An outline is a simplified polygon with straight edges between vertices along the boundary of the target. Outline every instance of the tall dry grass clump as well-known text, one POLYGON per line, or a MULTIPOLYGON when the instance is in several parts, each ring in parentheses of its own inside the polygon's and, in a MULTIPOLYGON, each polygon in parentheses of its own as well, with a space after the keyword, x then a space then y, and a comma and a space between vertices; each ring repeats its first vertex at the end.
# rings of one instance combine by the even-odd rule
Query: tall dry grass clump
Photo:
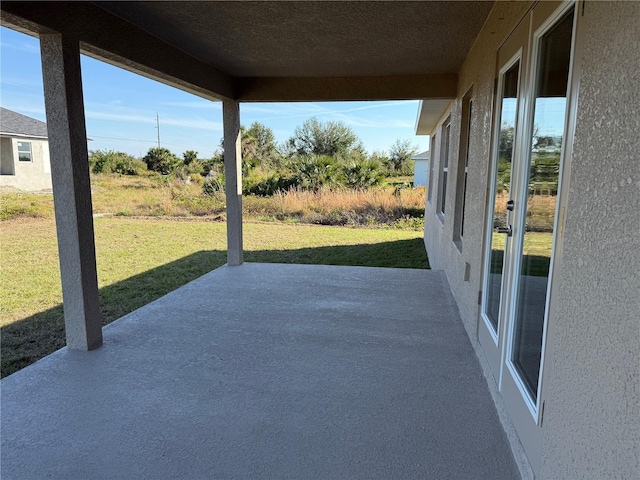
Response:
MULTIPOLYGON (((364 226, 387 226, 395 228, 421 230, 424 225, 425 188, 388 187, 363 189, 321 189, 317 191, 292 189, 269 196, 247 195, 243 196, 243 212, 246 219, 329 225, 364 226)), ((112 174, 92 175, 92 200, 94 213, 104 215, 131 216, 205 217, 216 220, 225 220, 225 192, 215 192, 211 195, 202 194, 202 185, 195 182, 187 183, 177 178, 169 179, 157 175, 127 176, 112 174)), ((0 201, 0 220, 29 216, 40 217, 53 217, 53 200, 51 195, 37 195, 3 192, 0 201)))
POLYGON ((417 189, 373 188, 364 190, 344 190, 322 189, 316 192, 307 190, 295 189, 277 193, 271 197, 245 197, 244 202, 245 215, 253 216, 270 217, 280 220, 291 220, 303 223, 312 223, 328 225, 367 225, 382 224, 421 228, 423 219, 425 200, 425 189, 417 189), (416 225, 406 225, 407 221, 416 225))

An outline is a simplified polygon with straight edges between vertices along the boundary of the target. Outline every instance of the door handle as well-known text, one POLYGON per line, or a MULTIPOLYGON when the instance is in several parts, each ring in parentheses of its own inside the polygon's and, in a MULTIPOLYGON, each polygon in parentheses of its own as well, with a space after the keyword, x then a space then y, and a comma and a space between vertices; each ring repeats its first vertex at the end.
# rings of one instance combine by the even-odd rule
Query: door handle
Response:
POLYGON ((496 228, 497 233, 500 233, 505 234, 509 237, 511 237, 513 233, 512 230, 511 226, 506 226, 508 227, 500 227, 496 228))

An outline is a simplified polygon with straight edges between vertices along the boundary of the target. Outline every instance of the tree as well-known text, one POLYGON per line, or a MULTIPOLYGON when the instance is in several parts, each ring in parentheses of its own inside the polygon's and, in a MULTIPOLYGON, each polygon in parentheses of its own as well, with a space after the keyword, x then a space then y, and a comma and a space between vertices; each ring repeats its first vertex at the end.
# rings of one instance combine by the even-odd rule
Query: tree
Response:
POLYGON ((253 122, 246 132, 248 138, 255 143, 256 154, 260 160, 260 164, 271 163, 278 155, 278 153, 275 142, 275 137, 272 129, 258 122, 253 122))
POLYGON ((336 158, 338 157, 347 158, 352 151, 356 150, 363 151, 362 143, 356 134, 348 126, 341 122, 334 121, 330 121, 324 124, 320 122, 315 118, 311 118, 295 129, 293 136, 288 140, 288 145, 292 152, 299 155, 324 155, 336 158))
POLYGON ((407 174, 411 173, 411 164, 409 163, 414 155, 417 151, 417 146, 411 143, 409 139, 403 140, 398 139, 390 148, 389 155, 389 159, 387 164, 389 171, 401 174, 407 174))
POLYGON ((149 148, 148 154, 143 157, 143 161, 147 164, 147 168, 165 175, 172 173, 177 167, 183 164, 181 160, 167 149, 160 147, 149 148))
POLYGON ((385 151, 375 150, 368 158, 372 161, 378 162, 382 165, 386 165, 388 163, 389 159, 385 151))
MULTIPOLYGON (((241 149, 243 174, 247 175, 255 168, 260 165, 266 168, 271 168, 279 166, 280 157, 275 142, 275 137, 272 130, 259 122, 253 122, 248 130, 245 126, 241 126, 241 149)), ((221 153, 219 155, 222 162, 224 161, 224 137, 220 142, 221 153)))
POLYGON ((512 159, 513 151, 514 134, 515 132, 514 126, 508 124, 504 122, 501 127, 500 133, 499 144, 499 159, 504 159, 506 162, 510 163, 512 159))
POLYGON ((192 150, 188 150, 183 153, 183 160, 185 165, 190 165, 193 161, 197 160, 198 154, 198 152, 192 150))

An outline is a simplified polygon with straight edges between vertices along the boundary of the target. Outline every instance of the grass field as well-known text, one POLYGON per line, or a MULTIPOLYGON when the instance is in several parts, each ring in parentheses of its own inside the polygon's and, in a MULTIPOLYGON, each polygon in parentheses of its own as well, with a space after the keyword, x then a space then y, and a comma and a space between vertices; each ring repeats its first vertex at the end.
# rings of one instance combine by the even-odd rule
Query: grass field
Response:
MULTIPOLYGON (((226 262, 226 225, 221 222, 169 219, 137 219, 122 217, 95 218, 97 263, 103 323, 108 323, 183 285, 226 262)), ((2 222, 0 229, 0 280, 3 287, 1 308, 2 376, 5 376, 64 346, 64 337, 61 292, 54 220, 50 218, 22 218, 2 222)), ((244 227, 245 260, 249 262, 265 262, 429 268, 421 232, 392 229, 348 228, 274 223, 246 223, 244 227)))

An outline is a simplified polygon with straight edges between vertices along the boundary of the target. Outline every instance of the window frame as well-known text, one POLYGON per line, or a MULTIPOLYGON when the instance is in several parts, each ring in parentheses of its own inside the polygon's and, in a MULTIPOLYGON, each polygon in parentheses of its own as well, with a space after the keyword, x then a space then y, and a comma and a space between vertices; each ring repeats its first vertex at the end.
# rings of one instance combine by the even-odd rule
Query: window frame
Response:
POLYGON ((446 121, 442 124, 441 131, 440 158, 440 163, 438 185, 438 196, 437 209, 438 215, 443 222, 446 214, 446 198, 448 182, 450 145, 451 135, 451 117, 449 116, 446 121))
POLYGON ((461 119, 460 134, 458 156, 458 164, 456 178, 456 194, 454 214, 453 240, 458 250, 462 251, 462 247, 464 231, 464 223, 468 174, 471 131, 473 110, 473 86, 471 86, 462 98, 461 119))
POLYGON ((427 200, 429 204, 432 204, 433 198, 432 192, 433 190, 433 179, 435 171, 436 160, 435 151, 436 153, 436 148, 437 134, 432 134, 430 140, 430 156, 428 172, 427 193, 427 200))
POLYGON ((31 141, 16 141, 16 150, 19 162, 29 163, 33 163, 33 150, 31 141), (28 145, 28 152, 22 151, 21 150, 21 145, 28 145), (28 160, 23 159, 22 155, 26 155, 28 153, 28 160))

